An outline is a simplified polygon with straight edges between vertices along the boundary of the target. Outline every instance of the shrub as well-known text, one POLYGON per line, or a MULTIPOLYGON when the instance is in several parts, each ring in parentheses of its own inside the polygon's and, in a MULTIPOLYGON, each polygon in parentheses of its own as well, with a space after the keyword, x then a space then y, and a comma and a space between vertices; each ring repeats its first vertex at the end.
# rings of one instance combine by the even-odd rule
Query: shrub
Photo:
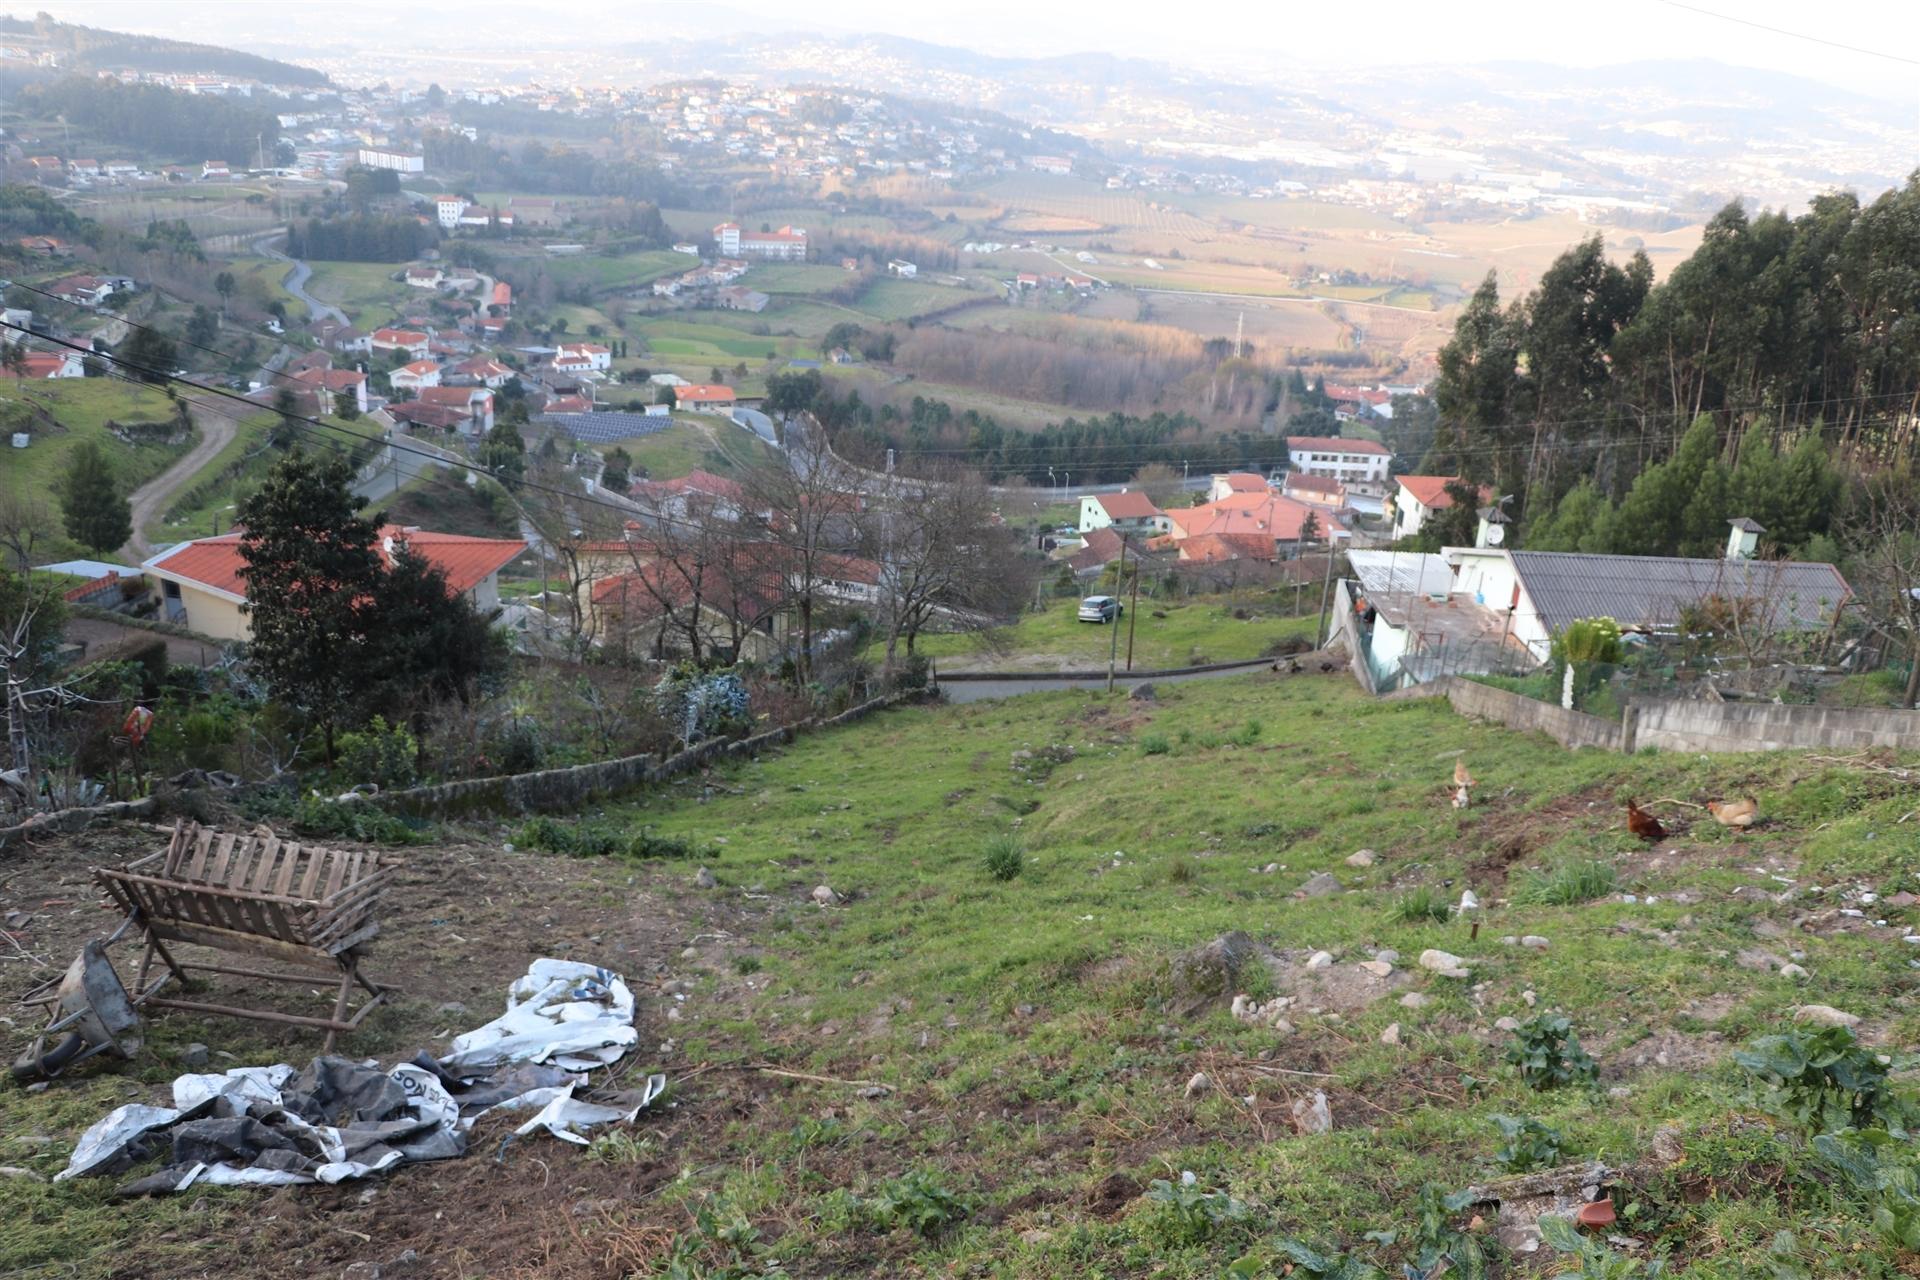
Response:
POLYGON ((302 798, 293 814, 292 827, 297 834, 323 838, 346 838, 368 843, 411 844, 425 839, 423 833, 403 820, 366 803, 358 802, 340 802, 309 795, 302 798))
POLYGON ((1421 885, 1413 888, 1397 897, 1389 910, 1390 917, 1402 923, 1411 924, 1444 923, 1450 919, 1450 905, 1446 898, 1431 886, 1421 885))
POLYGON ((517 848, 535 849, 555 853, 567 852, 571 845, 571 834, 551 817, 537 816, 526 822, 513 833, 511 841, 517 848))
POLYGON ((510 774, 530 772, 540 769, 546 761, 546 749, 538 725, 527 719, 513 717, 501 726, 493 736, 487 748, 487 755, 497 773, 510 774))
POLYGON ((1169 882, 1176 884, 1185 884, 1191 882, 1196 874, 1193 862, 1184 855, 1176 855, 1168 864, 1167 874, 1169 882))
POLYGON ((1507 1142, 1495 1152, 1495 1160, 1509 1172, 1522 1173, 1553 1166, 1561 1160, 1565 1140, 1560 1132, 1533 1119, 1499 1114, 1490 1117, 1507 1142))
POLYGON ((1022 873, 1024 866, 1024 845, 1018 837, 1009 833, 1002 833, 989 838, 984 849, 984 866, 990 878, 999 882, 1011 881, 1022 873))
POLYGON ((695 856, 696 851, 692 843, 682 837, 657 835, 645 828, 629 839, 626 850, 628 857, 639 859, 689 859, 695 856))
POLYGON ((1518 896, 1520 901, 1532 904, 1566 906, 1576 905, 1609 895, 1616 890, 1618 879, 1615 867, 1597 860, 1566 865, 1549 872, 1531 877, 1522 887, 1518 896))
POLYGON ((1598 1077, 1598 1065, 1583 1049, 1566 1016, 1554 1014, 1540 1014, 1521 1025, 1514 1033, 1503 1057, 1531 1088, 1544 1090, 1575 1082, 1591 1082, 1598 1077))
POLYGON ((386 789, 409 787, 416 781, 417 740, 402 724, 389 725, 383 717, 375 715, 364 730, 342 734, 338 741, 335 774, 349 785, 373 781, 386 789))
POLYGON ((1812 1032, 1794 1032, 1758 1038, 1732 1057, 1763 1088, 1760 1102, 1771 1112, 1816 1133, 1848 1128, 1903 1128, 1912 1108, 1889 1084, 1890 1066, 1858 1044, 1852 1029, 1832 1026, 1812 1032))
POLYGON ((1171 744, 1166 735, 1159 733, 1150 733, 1143 736, 1140 741, 1141 754, 1150 756, 1168 754, 1171 750, 1171 744))
POLYGON ((966 1217, 970 1210, 966 1201, 943 1186, 934 1174, 918 1170, 882 1184, 875 1194, 865 1199, 862 1206, 868 1219, 875 1228, 883 1231, 905 1226, 924 1237, 932 1238, 966 1217))
POLYGON ((1258 741, 1263 729, 1262 723, 1257 719, 1249 719, 1240 729, 1229 735, 1227 740, 1235 745, 1243 747, 1251 747, 1258 741))
POLYGON ((1154 1242, 1167 1247, 1191 1246, 1205 1242, 1224 1229, 1235 1229, 1250 1218, 1248 1205, 1224 1191, 1203 1191, 1192 1171, 1184 1171, 1177 1184, 1164 1179, 1152 1180, 1144 1198, 1151 1207, 1141 1226, 1154 1242))
POLYGON ((1294 1238, 1280 1238, 1273 1244, 1274 1259, 1258 1253, 1248 1255, 1230 1264, 1225 1273, 1227 1280, 1247 1280, 1277 1274, 1303 1277, 1307 1280, 1383 1280, 1384 1273, 1378 1268, 1349 1254, 1333 1251, 1322 1252, 1294 1238))

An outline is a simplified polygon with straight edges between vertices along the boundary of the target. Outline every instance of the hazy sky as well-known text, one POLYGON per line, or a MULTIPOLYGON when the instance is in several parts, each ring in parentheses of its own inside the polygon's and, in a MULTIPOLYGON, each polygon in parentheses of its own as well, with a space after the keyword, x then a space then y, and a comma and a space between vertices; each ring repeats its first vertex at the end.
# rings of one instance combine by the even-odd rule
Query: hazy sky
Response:
POLYGON ((254 47, 308 38, 338 41, 364 23, 376 51, 402 14, 410 40, 441 38, 458 45, 505 37, 531 23, 544 34, 571 29, 585 42, 604 34, 642 38, 648 29, 720 31, 752 22, 763 30, 879 31, 1002 54, 1054 54, 1096 50, 1245 72, 1270 65, 1276 73, 1312 66, 1464 62, 1519 59, 1590 65, 1639 59, 1705 57, 1815 78, 1920 105, 1920 5, 1908 0, 1841 0, 1814 6, 1786 0, 1697 0, 1717 18, 1658 0, 1620 0, 1598 7, 1559 0, 1471 0, 1452 6, 1417 0, 1301 4, 1294 0, 972 0, 960 5, 922 0, 728 0, 724 3, 570 0, 556 7, 518 0, 410 0, 402 5, 364 0, 22 0, 17 14, 42 9, 72 20, 254 47), (1738 24, 1734 17, 1906 59, 1904 63, 1738 24))

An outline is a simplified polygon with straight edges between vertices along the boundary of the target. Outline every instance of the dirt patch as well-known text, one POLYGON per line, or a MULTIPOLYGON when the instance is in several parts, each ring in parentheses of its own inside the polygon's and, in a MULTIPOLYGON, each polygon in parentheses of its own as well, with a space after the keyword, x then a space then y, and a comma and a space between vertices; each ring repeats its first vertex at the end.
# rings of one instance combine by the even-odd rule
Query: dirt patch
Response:
POLYGON ((1312 952, 1290 951, 1270 955, 1264 959, 1276 990, 1293 998, 1294 1004, 1288 1015, 1314 1016, 1316 1012, 1356 1013, 1409 985, 1412 980, 1407 971, 1397 968, 1383 978, 1361 967, 1359 962, 1338 963, 1319 969, 1307 969, 1306 962, 1312 952))
POLYGON ((1467 863, 1467 879, 1484 898, 1498 893, 1505 889, 1511 870, 1565 834, 1570 824, 1591 824, 1598 816, 1612 814, 1611 784, 1600 784, 1564 796, 1541 808, 1529 810, 1493 810, 1460 839, 1456 852, 1467 863))
POLYGON ((1131 1203, 1143 1193, 1144 1187, 1137 1181, 1121 1173, 1110 1173, 1089 1188, 1083 1199, 1083 1203, 1089 1212, 1095 1216, 1110 1220, 1121 1215, 1131 1203))

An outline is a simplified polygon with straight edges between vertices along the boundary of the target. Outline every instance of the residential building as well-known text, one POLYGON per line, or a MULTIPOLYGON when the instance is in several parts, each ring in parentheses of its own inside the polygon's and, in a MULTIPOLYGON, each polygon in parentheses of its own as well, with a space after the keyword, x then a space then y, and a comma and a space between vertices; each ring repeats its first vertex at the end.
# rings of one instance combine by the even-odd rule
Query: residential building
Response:
POLYGON ((690 384, 675 388, 675 402, 677 407, 693 412, 729 414, 736 404, 736 394, 732 388, 714 384, 690 384))
POLYGON ((765 309, 770 300, 768 294, 738 286, 728 286, 716 290, 714 294, 714 304, 717 308, 757 313, 765 309))
MULTIPOLYGON (((1212 502, 1185 508, 1169 508, 1165 514, 1171 525, 1168 539, 1159 540, 1175 551, 1186 539, 1213 535, 1264 542, 1267 554, 1251 558, 1288 559, 1309 546, 1347 536, 1347 530, 1338 513, 1267 491, 1257 493, 1237 492, 1212 502)), ((1225 544, 1251 548, 1252 541, 1225 544)))
POLYGON ((898 277, 911 279, 917 277, 918 271, 917 264, 906 260, 893 259, 887 263, 887 269, 889 273, 898 277))
POLYGON ((208 160, 203 163, 200 177, 204 179, 224 180, 231 177, 231 171, 227 162, 214 160, 208 160))
POLYGON ((43 352, 35 351, 24 353, 18 370, 0 365, 0 376, 36 380, 84 377, 83 359, 79 352, 70 351, 43 352))
POLYGON ((1079 528, 1082 533, 1105 528, 1113 528, 1122 533, 1152 535, 1169 532, 1171 526, 1167 516, 1142 490, 1123 490, 1119 492, 1088 495, 1082 498, 1079 528))
POLYGON ((1391 451, 1378 442, 1360 439, 1313 437, 1288 437, 1289 461, 1294 470, 1313 475, 1329 476, 1345 483, 1385 484, 1392 457, 1391 451))
POLYGON ((480 386, 448 387, 435 385, 419 389, 416 399, 421 403, 457 411, 466 414, 467 424, 462 429, 465 434, 483 435, 493 428, 495 399, 492 390, 480 386))
POLYGON ((396 390, 417 391, 440 386, 440 366, 430 360, 416 360, 391 371, 388 376, 390 385, 396 390))
POLYGON ((412 288, 437 289, 445 279, 444 272, 437 266, 409 267, 404 274, 405 283, 412 288))
POLYGON ((365 413, 369 410, 368 389, 369 380, 366 374, 357 370, 322 368, 308 368, 293 374, 293 380, 304 386, 315 401, 315 412, 325 414, 334 412, 336 397, 344 392, 351 397, 358 412, 365 413))
MULTIPOLYGON (((177 543, 144 562, 142 571, 160 584, 163 605, 161 619, 216 639, 245 641, 250 637, 250 617, 240 607, 247 602, 239 533, 177 543)), ((417 528, 388 525, 379 532, 379 552, 389 565, 396 549, 403 544, 445 574, 450 590, 468 598, 478 610, 491 610, 499 605, 498 572, 527 549, 524 541, 479 538, 423 531, 417 528)))
POLYGON ((588 343, 562 344, 557 347, 554 359, 555 366, 559 368, 564 360, 569 372, 578 372, 581 368, 593 372, 603 372, 610 369, 612 356, 611 349, 604 345, 588 343))
POLYGON ((489 357, 477 356, 443 369, 443 384, 475 384, 497 391, 516 377, 514 370, 489 357))
POLYGON ((404 352, 411 360, 420 360, 427 356, 431 341, 428 333, 407 329, 382 328, 373 332, 369 340, 369 349, 375 353, 404 352))
POLYGON ((437 197, 434 202, 437 223, 444 229, 451 229, 459 225, 460 219, 467 206, 467 202, 463 197, 455 195, 442 195, 437 197))
POLYGON ((1347 496, 1345 486, 1338 479, 1289 471, 1283 479, 1282 495, 1293 500, 1338 511, 1347 509, 1347 496))
POLYGON ((510 199, 503 217, 510 217, 518 226, 547 227, 560 225, 567 220, 566 208, 555 200, 545 197, 515 197, 510 199))
POLYGON ((1268 480, 1260 474, 1248 472, 1233 472, 1212 475, 1206 497, 1209 502, 1219 501, 1237 494, 1266 494, 1270 488, 1268 480))
MULTIPOLYGON (((1460 477, 1409 475, 1396 477, 1396 490, 1392 498, 1392 535, 1395 540, 1418 534, 1428 518, 1435 512, 1451 508, 1454 504, 1452 496, 1447 491, 1447 486, 1458 481, 1460 477)), ((1491 501, 1491 490, 1481 487, 1481 502, 1491 501)))

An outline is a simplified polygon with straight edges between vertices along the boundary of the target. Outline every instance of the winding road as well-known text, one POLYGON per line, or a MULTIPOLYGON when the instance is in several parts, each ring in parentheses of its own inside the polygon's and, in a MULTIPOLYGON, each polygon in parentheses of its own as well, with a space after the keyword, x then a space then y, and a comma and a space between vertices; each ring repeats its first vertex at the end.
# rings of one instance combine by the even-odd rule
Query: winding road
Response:
POLYGON ((145 536, 145 528, 158 522, 177 492, 191 484, 200 471, 211 463, 234 438, 238 429, 237 415, 222 406, 208 403, 207 397, 184 396, 200 437, 188 452, 159 476, 136 490, 130 498, 133 534, 120 553, 137 564, 153 554, 156 549, 145 536))
POLYGON ((253 248, 257 254, 283 261, 289 265, 289 271, 282 283, 289 294, 306 305, 313 320, 332 319, 343 326, 350 323, 345 313, 335 306, 322 302, 306 292, 305 285, 312 273, 311 266, 304 261, 292 258, 274 246, 273 242, 285 234, 283 229, 254 241, 253 248))

